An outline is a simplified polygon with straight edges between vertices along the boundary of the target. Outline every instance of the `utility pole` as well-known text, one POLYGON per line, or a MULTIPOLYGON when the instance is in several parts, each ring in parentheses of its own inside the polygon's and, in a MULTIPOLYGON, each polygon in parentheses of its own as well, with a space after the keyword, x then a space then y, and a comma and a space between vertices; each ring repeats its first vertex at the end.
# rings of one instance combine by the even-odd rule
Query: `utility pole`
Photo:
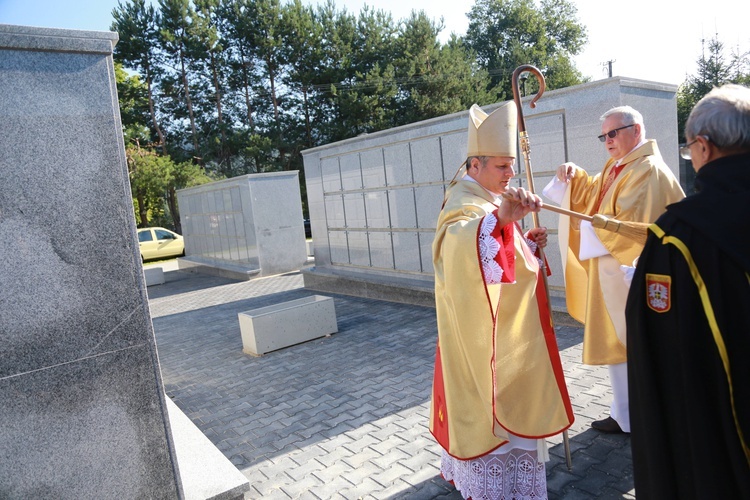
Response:
POLYGON ((607 67, 608 77, 608 78, 612 78, 613 74, 613 63, 617 61, 613 59, 602 63, 600 64, 604 67, 607 67))

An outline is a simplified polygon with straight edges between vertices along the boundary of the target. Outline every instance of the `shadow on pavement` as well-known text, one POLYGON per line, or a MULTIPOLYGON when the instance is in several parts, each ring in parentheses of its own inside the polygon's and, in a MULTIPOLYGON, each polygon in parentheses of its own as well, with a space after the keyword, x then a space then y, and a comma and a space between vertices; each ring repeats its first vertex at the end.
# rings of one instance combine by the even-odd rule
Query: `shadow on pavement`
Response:
POLYGON ((152 285, 147 288, 148 296, 150 300, 211 288, 239 282, 239 280, 219 277, 202 275, 186 271, 174 270, 164 272, 165 283, 160 285, 152 285))
MULTIPOLYGON (((249 281, 237 281, 177 271, 176 280, 149 288, 150 307, 166 392, 217 447, 248 477, 254 490, 247 498, 296 498, 302 496, 357 498, 459 499, 459 493, 439 476, 439 447, 428 432, 429 405, 436 340, 436 316, 433 308, 332 294, 336 310, 339 333, 255 357, 243 353, 237 313, 315 294, 304 288, 299 272, 249 281)), ((550 499, 632 498, 633 483, 629 436, 600 434, 587 426, 607 408, 606 370, 580 365, 582 329, 576 322, 564 323, 565 318, 556 321, 556 334, 577 415, 570 432, 574 469, 568 472, 560 436, 550 438, 550 460, 547 464, 548 493, 550 499)))

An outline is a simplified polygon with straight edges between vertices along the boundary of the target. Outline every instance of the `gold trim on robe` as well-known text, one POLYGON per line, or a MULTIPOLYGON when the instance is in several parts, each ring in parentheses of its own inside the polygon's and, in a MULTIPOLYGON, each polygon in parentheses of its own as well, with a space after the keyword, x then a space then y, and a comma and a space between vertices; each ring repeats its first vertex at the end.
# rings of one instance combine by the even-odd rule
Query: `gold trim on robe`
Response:
POLYGON ((460 180, 448 188, 446 204, 439 217, 433 251, 438 340, 429 429, 442 447, 451 455, 460 459, 470 459, 484 455, 508 441, 508 433, 538 439, 560 433, 571 425, 574 418, 564 378, 538 262, 514 224, 515 283, 485 286, 478 249, 478 236, 483 218, 496 209, 491 195, 478 184, 460 180))
MULTIPOLYGON (((584 324, 583 363, 591 365, 619 364, 626 361, 626 350, 617 333, 624 338, 624 299, 621 273, 616 272, 619 265, 631 266, 643 249, 643 245, 613 232, 595 228, 596 235, 612 255, 580 261, 578 257, 580 248, 580 220, 561 215, 559 241, 563 260, 567 308, 570 315, 584 324), (606 300, 603 290, 612 290, 606 300)), ((604 181, 615 164, 615 159, 609 158, 601 173, 591 176, 580 170, 571 182, 562 204, 564 208, 590 215, 598 213, 623 221, 652 223, 666 210, 666 206, 685 197, 677 180, 664 162, 655 141, 649 140, 621 159, 624 167, 604 196, 597 212, 596 205, 600 197, 604 181)))

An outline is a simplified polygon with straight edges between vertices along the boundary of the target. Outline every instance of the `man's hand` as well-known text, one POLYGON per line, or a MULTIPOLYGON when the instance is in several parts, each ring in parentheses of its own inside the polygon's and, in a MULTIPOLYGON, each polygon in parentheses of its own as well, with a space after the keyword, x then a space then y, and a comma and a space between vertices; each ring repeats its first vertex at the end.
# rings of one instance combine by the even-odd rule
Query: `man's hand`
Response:
POLYGON ((576 172, 583 169, 575 164, 571 162, 566 162, 558 167, 556 172, 556 176, 561 182, 569 183, 572 178, 576 176, 576 172))
POLYGON ((539 248, 545 248, 547 244, 547 227, 540 227, 538 228, 534 228, 528 231, 526 237, 536 243, 539 248))
POLYGON ((503 194, 503 201, 497 211, 498 222, 501 227, 521 219, 530 212, 539 212, 543 204, 542 198, 522 188, 508 187, 503 194))

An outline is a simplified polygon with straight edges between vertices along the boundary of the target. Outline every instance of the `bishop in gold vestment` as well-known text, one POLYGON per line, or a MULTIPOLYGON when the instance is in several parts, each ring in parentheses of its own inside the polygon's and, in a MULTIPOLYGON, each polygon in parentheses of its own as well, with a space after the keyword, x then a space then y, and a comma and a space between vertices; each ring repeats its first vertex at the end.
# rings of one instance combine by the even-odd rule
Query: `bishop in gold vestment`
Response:
POLYGON ((523 190, 508 187, 515 159, 515 105, 511 101, 488 116, 475 105, 470 112, 468 174, 448 187, 445 202, 438 221, 433 250, 438 338, 429 429, 443 449, 441 472, 467 498, 546 498, 545 457, 545 437, 560 433, 571 425, 574 418, 568 395, 543 283, 539 259, 534 253, 542 231, 532 230, 524 236, 516 223, 528 210, 509 219, 505 215, 511 202, 502 200, 500 193, 509 191, 528 198, 534 197, 523 190))

